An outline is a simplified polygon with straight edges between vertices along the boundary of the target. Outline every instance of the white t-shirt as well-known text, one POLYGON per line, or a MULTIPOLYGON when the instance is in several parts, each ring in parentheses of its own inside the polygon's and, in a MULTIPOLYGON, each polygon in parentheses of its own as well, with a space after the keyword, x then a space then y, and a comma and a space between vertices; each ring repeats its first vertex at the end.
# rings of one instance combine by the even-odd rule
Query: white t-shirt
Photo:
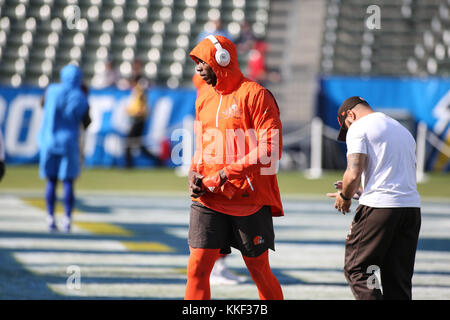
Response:
POLYGON ((359 201, 363 205, 380 208, 405 207, 420 207, 420 197, 417 191, 416 178, 416 159, 415 155, 416 143, 410 132, 397 121, 382 113, 374 112, 361 118, 352 124, 348 130, 346 139, 347 147, 347 154, 361 153, 367 155, 366 167, 362 175, 362 183, 364 190, 359 201))

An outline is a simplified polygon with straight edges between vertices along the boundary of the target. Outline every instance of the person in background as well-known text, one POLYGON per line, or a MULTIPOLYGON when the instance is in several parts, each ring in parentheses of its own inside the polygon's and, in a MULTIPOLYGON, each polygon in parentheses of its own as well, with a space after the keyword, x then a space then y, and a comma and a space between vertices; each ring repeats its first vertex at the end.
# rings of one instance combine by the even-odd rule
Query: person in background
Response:
MULTIPOLYGON (((90 108, 88 103, 88 107, 82 119, 82 127, 85 131, 86 130, 92 121, 92 120, 89 112, 90 108)), ((82 83, 81 88, 86 97, 87 100, 88 98, 89 90, 88 86, 84 83, 82 83)))
MULTIPOLYGON (((85 141, 86 131, 90 124, 91 124, 92 120, 90 116, 90 107, 88 103, 88 108, 84 115, 82 119, 80 131, 80 140, 79 144, 80 152, 80 163, 83 164, 84 162, 84 153, 85 141)), ((84 83, 82 83, 82 87, 81 85, 82 90, 86 97, 87 100, 88 98, 89 90, 88 86, 84 83)))
POLYGON ((261 40, 253 42, 253 46, 249 53, 249 56, 247 66, 247 77, 252 80, 257 82, 264 86, 268 76, 266 67, 265 56, 267 48, 267 43, 261 40))
MULTIPOLYGON (((84 160, 84 156, 83 153, 85 142, 85 132, 92 121, 91 117, 90 116, 90 107, 88 103, 88 107, 82 119, 80 129, 81 130, 79 134, 79 148, 80 152, 79 154, 80 160, 80 164, 83 164, 84 160)), ((89 89, 87 85, 83 82, 81 85, 81 89, 85 95, 87 100, 88 97, 89 89)), ((42 108, 44 108, 46 91, 48 89, 45 89, 44 93, 41 98, 40 103, 42 108)))
POLYGON ((97 89, 102 89, 111 87, 115 87, 118 80, 118 76, 117 72, 114 68, 113 62, 110 60, 105 63, 104 71, 95 74, 92 81, 92 87, 96 88, 97 89))
POLYGON ((134 165, 132 152, 133 148, 137 145, 142 154, 151 159, 155 160, 157 166, 161 166, 161 161, 160 157, 150 152, 145 145, 142 144, 143 133, 148 115, 146 94, 145 90, 140 82, 140 76, 137 76, 131 80, 132 89, 131 98, 127 110, 128 115, 131 121, 130 129, 126 139, 125 158, 125 164, 126 168, 132 168, 134 165))
POLYGON ((235 42, 237 46, 238 54, 241 55, 247 55, 252 48, 254 47, 254 43, 255 43, 257 39, 251 28, 251 24, 247 21, 243 21, 241 25, 241 30, 239 35, 235 42))
POLYGON ((80 172, 79 149, 79 131, 82 120, 88 109, 87 97, 82 90, 82 72, 79 67, 70 64, 63 67, 60 73, 61 82, 52 84, 46 89, 43 108, 43 118, 40 130, 38 134, 39 158, 39 169, 40 177, 46 180, 46 187, 45 196, 47 212, 47 219, 49 231, 58 231, 54 215, 57 184, 58 180, 63 182, 65 213, 63 223, 63 230, 69 232, 71 227, 71 215, 75 201, 74 182, 80 172))
POLYGON ((121 74, 117 82, 117 87, 121 90, 126 90, 130 89, 132 90, 135 86, 135 79, 139 79, 139 84, 142 89, 147 89, 151 84, 148 79, 144 76, 144 68, 142 60, 138 58, 132 60, 130 73, 121 74))
POLYGON ((246 70, 247 72, 247 77, 255 81, 264 86, 268 86, 271 84, 275 84, 281 82, 281 75, 279 71, 273 68, 269 68, 266 63, 266 55, 268 48, 268 43, 262 39, 255 39, 252 47, 248 54, 248 58, 246 70))
POLYGON ((205 25, 205 29, 198 34, 197 39, 197 43, 198 43, 208 36, 211 35, 216 35, 223 36, 231 40, 233 40, 233 39, 230 34, 226 30, 222 28, 222 21, 219 19, 214 19, 210 21, 205 25))

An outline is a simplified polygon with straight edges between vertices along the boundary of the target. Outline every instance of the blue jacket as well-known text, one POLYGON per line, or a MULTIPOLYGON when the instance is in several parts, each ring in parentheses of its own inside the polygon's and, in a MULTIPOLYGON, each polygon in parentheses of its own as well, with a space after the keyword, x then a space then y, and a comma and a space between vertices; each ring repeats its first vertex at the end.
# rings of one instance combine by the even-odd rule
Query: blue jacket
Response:
MULTIPOLYGON (((40 154, 41 161, 55 155, 65 157, 72 159, 78 159, 79 155, 79 133, 80 123, 88 108, 87 98, 81 89, 82 76, 82 72, 80 68, 74 65, 67 65, 61 70, 60 74, 61 82, 50 85, 46 90, 44 108, 44 112, 42 125, 38 135, 38 144, 40 148, 40 154)), ((78 174, 78 163, 75 165, 70 165, 64 170, 68 172, 58 174, 61 178, 70 178, 78 174)), ((46 177, 45 172, 41 172, 41 176, 46 177)))

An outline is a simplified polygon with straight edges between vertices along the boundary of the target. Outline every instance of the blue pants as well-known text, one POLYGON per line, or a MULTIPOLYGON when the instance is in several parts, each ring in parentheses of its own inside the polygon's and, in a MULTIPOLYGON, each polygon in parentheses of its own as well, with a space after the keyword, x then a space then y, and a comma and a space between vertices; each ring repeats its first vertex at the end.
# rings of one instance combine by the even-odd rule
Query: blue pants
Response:
MULTIPOLYGON (((75 200, 73 184, 73 180, 68 179, 63 181, 64 197, 63 197, 65 212, 66 217, 70 219, 74 204, 75 200)), ((54 210, 56 199, 57 178, 49 178, 47 180, 45 197, 47 210, 49 215, 53 217, 54 215, 54 210)))

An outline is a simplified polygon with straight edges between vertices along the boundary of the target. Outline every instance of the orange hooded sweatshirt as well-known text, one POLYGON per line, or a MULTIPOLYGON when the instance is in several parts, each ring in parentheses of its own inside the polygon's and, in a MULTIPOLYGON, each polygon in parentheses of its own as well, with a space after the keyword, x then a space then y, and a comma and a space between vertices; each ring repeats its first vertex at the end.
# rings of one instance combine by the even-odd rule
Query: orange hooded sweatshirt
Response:
POLYGON ((199 90, 196 102, 196 122, 194 126, 196 135, 196 150, 192 161, 191 170, 198 172, 206 177, 216 174, 222 168, 228 178, 218 193, 207 192, 195 200, 214 210, 232 215, 243 216, 253 214, 263 206, 270 206, 273 216, 284 216, 276 175, 277 165, 282 153, 282 127, 279 110, 275 100, 271 93, 259 84, 244 77, 239 68, 235 43, 222 36, 215 36, 221 46, 230 53, 231 61, 226 67, 220 66, 215 59, 216 48, 210 39, 205 38, 191 51, 190 56, 197 64, 199 58, 209 65, 217 76, 217 82, 215 87, 209 85, 199 90))

